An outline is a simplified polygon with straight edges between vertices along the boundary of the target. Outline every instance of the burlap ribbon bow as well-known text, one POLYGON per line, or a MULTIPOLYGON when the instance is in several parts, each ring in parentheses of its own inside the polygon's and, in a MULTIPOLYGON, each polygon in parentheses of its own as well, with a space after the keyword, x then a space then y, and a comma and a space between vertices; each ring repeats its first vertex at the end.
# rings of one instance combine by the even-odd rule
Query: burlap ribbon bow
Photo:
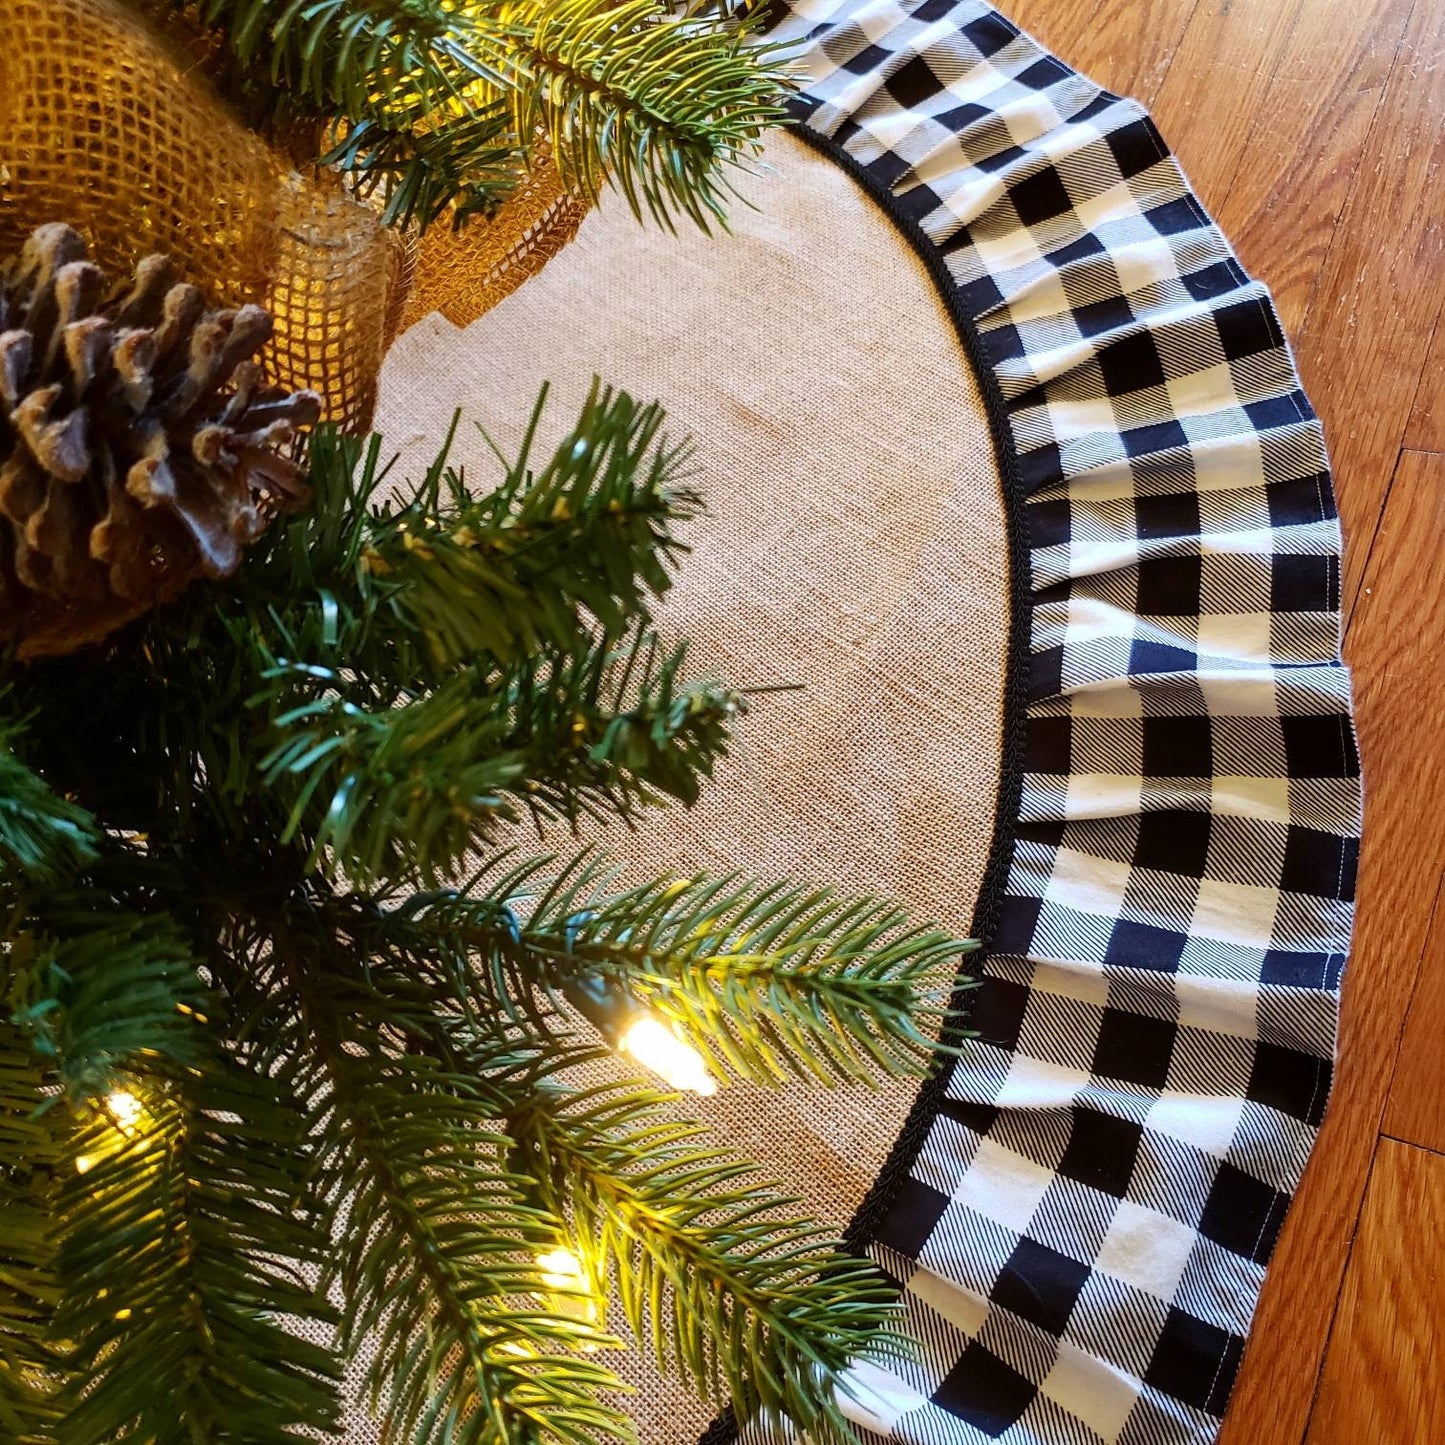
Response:
POLYGON ((289 389, 313 388, 326 398, 328 417, 351 430, 370 423, 381 361, 398 330, 433 309, 464 326, 539 269, 574 234, 585 208, 548 163, 541 163, 496 217, 454 233, 444 219, 420 236, 389 231, 373 209, 350 196, 337 176, 297 159, 255 133, 217 96, 206 76, 206 47, 172 26, 154 26, 123 0, 0 0, 0 254, 16 251, 34 227, 63 220, 85 232, 96 262, 121 275, 142 255, 160 250, 221 306, 258 303, 274 313, 276 328, 265 362, 273 380, 289 389))

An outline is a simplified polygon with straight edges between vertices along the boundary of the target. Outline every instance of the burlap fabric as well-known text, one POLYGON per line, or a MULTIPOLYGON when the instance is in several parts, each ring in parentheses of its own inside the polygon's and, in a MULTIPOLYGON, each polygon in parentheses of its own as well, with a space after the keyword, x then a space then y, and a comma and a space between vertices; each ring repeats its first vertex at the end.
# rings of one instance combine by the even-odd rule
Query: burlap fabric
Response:
MULTIPOLYGON (((918 915, 967 931, 993 824, 1008 578, 999 491, 982 401, 931 282, 884 217, 836 167, 783 133, 769 143, 765 166, 732 214, 733 235, 711 239, 638 229, 624 207, 603 205, 549 269, 463 332, 432 316, 400 338, 385 366, 378 424, 416 476, 459 407, 510 452, 544 378, 554 383, 545 434, 563 431, 594 374, 668 406, 672 434, 692 434, 710 514, 688 536, 695 549, 663 614, 666 631, 694 639, 696 668, 746 684, 803 683, 805 691, 763 696, 740 728, 740 748, 695 810, 659 813, 635 832, 610 829, 604 842, 634 876, 671 868, 743 869, 880 892, 903 901, 918 915)), ((877 1173, 917 1088, 904 1082, 877 1091, 730 1087, 697 1107, 727 1142, 805 1198, 808 1209, 842 1229, 877 1173)), ((626 1403, 645 1445, 690 1445, 711 1415, 641 1358, 622 1362, 640 1392, 626 1403)), ((488 485, 498 469, 476 427, 463 425, 457 451, 477 486, 488 485)), ((380 1438, 358 1409, 347 1438, 360 1442, 380 1438)))
POLYGON ((150 251, 168 252, 184 274, 223 306, 257 302, 274 312, 277 330, 267 360, 275 380, 289 388, 313 387, 326 398, 328 417, 354 430, 369 423, 381 360, 402 319, 438 310, 460 324, 471 320, 537 269, 572 235, 585 209, 545 163, 492 222, 472 224, 455 236, 444 220, 418 239, 386 230, 373 209, 350 198, 338 179, 263 141, 218 99, 206 79, 205 52, 175 25, 155 27, 123 0, 0 0, 0 254, 12 253, 37 224, 65 220, 85 233, 98 264, 119 276, 150 251))

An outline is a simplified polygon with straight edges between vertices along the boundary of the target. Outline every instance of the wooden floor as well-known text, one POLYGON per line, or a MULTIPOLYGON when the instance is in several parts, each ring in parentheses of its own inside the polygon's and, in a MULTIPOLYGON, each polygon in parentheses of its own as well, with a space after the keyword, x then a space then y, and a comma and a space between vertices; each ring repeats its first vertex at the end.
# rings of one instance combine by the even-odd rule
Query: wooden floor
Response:
POLYGON ((1445 1441, 1445 854, 1445 270, 1445 0, 1001 0, 1004 10, 1062 57, 1111 89, 1144 101, 1248 269, 1271 285, 1330 444, 1345 535, 1346 656, 1353 664, 1367 789, 1366 830, 1355 950, 1347 979, 1341 1067, 1323 1134, 1273 1265, 1221 1445, 1437 1445, 1445 1441))

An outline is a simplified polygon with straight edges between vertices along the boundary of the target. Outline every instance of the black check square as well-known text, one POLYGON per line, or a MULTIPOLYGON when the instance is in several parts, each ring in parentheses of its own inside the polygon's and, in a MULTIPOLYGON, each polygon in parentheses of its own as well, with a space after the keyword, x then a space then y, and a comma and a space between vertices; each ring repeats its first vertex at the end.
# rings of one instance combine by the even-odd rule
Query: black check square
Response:
POLYGON ((1188 941, 1188 934, 1120 918, 1113 926, 1103 961, 1114 966, 1168 972, 1177 970, 1188 941))
POLYGON ((874 1235, 878 1242, 911 1259, 917 1259, 949 1203, 949 1197, 912 1176, 903 1181, 882 1220, 875 1228, 874 1235))
POLYGON ((1338 558, 1320 555, 1285 555, 1272 557, 1270 568, 1270 611, 1278 613, 1320 611, 1322 599, 1335 601, 1338 558))
POLYGON ((1034 549, 1068 543, 1072 532, 1072 511, 1068 503, 1063 501, 1040 501, 1028 506, 1026 514, 1030 544, 1034 549))
POLYGON ((903 105, 910 108, 919 105, 943 91, 944 86, 925 58, 916 55, 887 81, 889 92, 903 105))
POLYGON ((1200 537, 1202 528, 1199 497, 1197 492, 1160 495, 1141 495, 1135 498, 1136 523, 1139 537, 1145 540, 1200 537))
POLYGON ((997 977, 988 977, 980 981, 974 994, 969 1018, 970 1028, 982 1039, 996 1048, 1011 1049, 1017 1044, 1030 997, 1029 990, 1022 985, 997 977))
POLYGON ((1018 38, 1019 32, 1001 15, 994 12, 961 26, 961 36, 973 47, 980 57, 989 58, 1003 50, 1018 38))
POLYGON ((1199 1409, 1221 1414, 1242 1351, 1243 1341, 1238 1336, 1198 1319, 1179 1309, 1171 1309, 1145 1377, 1146 1382, 1199 1409))
POLYGON ((1019 1420, 1038 1393, 1037 1385, 974 1340, 966 1348, 955 1366, 942 1381, 933 1394, 934 1403, 991 1438, 999 1437, 1019 1420))
POLYGON ((1199 663, 1198 653, 1186 646, 1153 638, 1140 638, 1133 643, 1129 656, 1129 670, 1132 675, 1144 675, 1158 673, 1190 672, 1196 669, 1199 663))
POLYGON ((1057 169, 1047 168, 1018 183, 1010 190, 1010 198, 1021 222, 1026 226, 1036 225, 1051 218, 1065 213, 1072 209, 1072 202, 1057 169))
POLYGON ((1219 1168, 1200 1222, 1200 1233, 1238 1254, 1262 1264, 1268 1261, 1282 1224, 1289 1197, 1226 1161, 1219 1168))
POLYGON ((1167 376, 1156 342, 1146 330, 1108 343, 1101 348, 1096 358, 1107 395, 1116 396, 1163 385, 1167 376))
POLYGON ((1162 1089, 1167 1083, 1177 1032, 1174 1025, 1165 1021, 1107 1008, 1095 1043, 1091 1071, 1100 1077, 1162 1089))
POLYGON ((1168 157, 1168 151, 1152 121, 1145 117, 1109 133, 1106 141, 1121 178, 1128 179, 1147 170, 1168 157))
POLYGON ((1169 872, 1196 879, 1205 875, 1208 859, 1212 828, 1211 814, 1200 811, 1168 810, 1143 814, 1140 818, 1134 856, 1135 867, 1169 872))
POLYGON ((1119 295, 1076 306, 1073 313, 1074 322, 1082 336, 1088 337, 1107 333, 1128 325, 1135 319, 1133 310, 1127 298, 1119 295))
POLYGON ((1090 1273, 1089 1267, 1032 1239, 1022 1238, 1000 1273, 991 1293, 994 1302, 1058 1337, 1066 1332, 1069 1318, 1090 1273))
POLYGON ((1214 313, 1214 321, 1225 358, 1231 362, 1283 347, 1284 338, 1277 321, 1269 308, 1260 305, 1257 300, 1251 299, 1220 307, 1214 313))
POLYGON ((1142 775, 1147 778, 1209 778, 1214 772, 1213 728, 1208 717, 1176 717, 1146 718, 1142 722, 1142 775))
POLYGON ((1253 1102, 1265 1105, 1313 1126, 1318 1126, 1322 1121, 1330 1080, 1329 1062, 1299 1051, 1262 1041, 1255 1045, 1255 1057, 1245 1096, 1253 1102))
POLYGON ((1358 773, 1358 762, 1348 721, 1338 716, 1293 716, 1280 718, 1288 769, 1291 776, 1302 778, 1336 778, 1358 773))
POLYGON ((1357 840, 1344 838, 1337 834, 1304 827, 1291 827, 1288 832, 1284 861, 1279 884, 1282 890, 1332 898, 1348 898, 1353 896, 1358 846, 1357 840))
POLYGON ((1058 1171, 1062 1175, 1115 1198, 1127 1196, 1143 1127, 1128 1119, 1083 1109, 1073 1109, 1071 1113, 1070 1135, 1058 1171))
POLYGON ((1026 771, 1041 774, 1064 774, 1070 772, 1072 753, 1072 721, 1067 717, 1044 717, 1030 719, 1027 725, 1025 744, 1026 750, 1025 765, 1026 771))
POLYGON ((1137 568, 1137 611, 1144 617, 1197 617, 1201 611, 1203 559, 1199 556, 1146 559, 1137 568))

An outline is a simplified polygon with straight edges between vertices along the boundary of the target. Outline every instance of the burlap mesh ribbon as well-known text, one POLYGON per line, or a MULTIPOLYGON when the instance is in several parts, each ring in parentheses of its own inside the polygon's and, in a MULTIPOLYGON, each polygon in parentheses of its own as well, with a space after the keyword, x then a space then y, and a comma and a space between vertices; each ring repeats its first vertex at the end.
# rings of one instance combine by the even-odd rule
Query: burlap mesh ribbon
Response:
POLYGON ((250 130, 211 89, 200 52, 172 27, 160 30, 122 0, 0 0, 0 254, 15 252, 35 225, 62 219, 84 231, 100 266, 121 275, 146 252, 163 251, 219 304, 261 303, 275 314, 277 330, 266 361, 276 381, 290 388, 312 387, 326 397, 328 417, 352 430, 369 425, 381 360, 399 327, 435 309, 459 325, 472 320, 542 266, 574 233, 586 209, 549 164, 542 163, 496 217, 454 235, 444 220, 417 238, 383 228, 374 209, 353 199, 336 176, 297 161, 250 130))

